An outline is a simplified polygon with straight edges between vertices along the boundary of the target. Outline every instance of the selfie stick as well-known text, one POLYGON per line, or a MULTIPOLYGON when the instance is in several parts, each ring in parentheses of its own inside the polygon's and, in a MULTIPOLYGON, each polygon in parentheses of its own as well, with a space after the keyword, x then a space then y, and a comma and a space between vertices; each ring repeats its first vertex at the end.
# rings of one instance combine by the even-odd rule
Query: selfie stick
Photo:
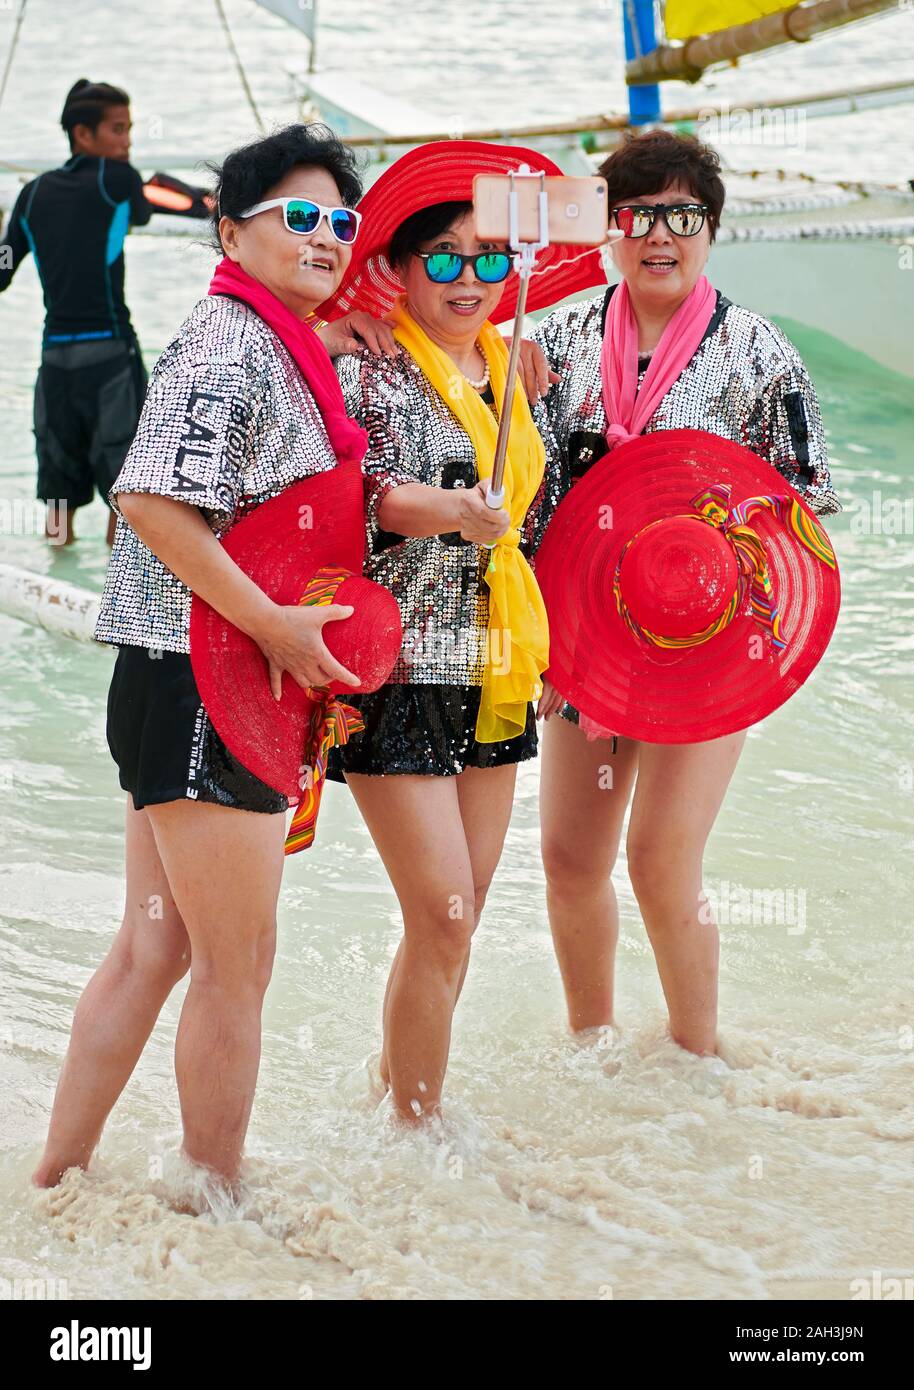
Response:
POLYGON ((529 165, 523 163, 518 170, 509 172, 510 185, 509 198, 509 245, 517 254, 514 259, 519 275, 518 292, 513 334, 507 369, 504 399, 502 403, 493 469, 486 496, 487 505, 494 510, 503 506, 505 496, 503 483, 510 422, 511 404, 513 400, 529 280, 535 263, 536 252, 549 244, 548 221, 548 197, 545 187, 545 173, 531 171, 529 165), (519 223, 516 179, 539 179, 539 240, 532 242, 521 242, 519 238, 519 223))

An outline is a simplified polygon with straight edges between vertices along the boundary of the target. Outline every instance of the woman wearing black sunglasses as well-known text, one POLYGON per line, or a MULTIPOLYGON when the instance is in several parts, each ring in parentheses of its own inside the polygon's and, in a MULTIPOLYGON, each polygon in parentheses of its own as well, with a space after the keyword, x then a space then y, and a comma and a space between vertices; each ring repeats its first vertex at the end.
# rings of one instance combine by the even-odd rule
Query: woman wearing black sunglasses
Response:
MULTIPOLYGON (((690 137, 654 130, 631 139, 599 169, 608 182, 610 219, 625 235, 611 250, 623 280, 595 298, 558 308, 540 323, 532 336, 542 353, 528 353, 525 368, 529 395, 543 394, 561 458, 542 517, 546 520, 568 488, 607 452, 607 426, 620 434, 687 428, 706 430, 747 446, 774 465, 819 513, 841 509, 830 484, 824 433, 815 391, 798 352, 781 331, 758 314, 731 303, 702 276, 725 200, 718 159, 712 150, 690 137), (659 402, 644 421, 634 414, 628 427, 608 419, 602 362, 606 332, 609 360, 619 361, 635 402, 642 387, 652 401, 646 376, 654 354, 659 402), (635 322, 613 339, 612 329, 623 321, 613 297, 627 296, 635 322), (695 348, 672 358, 682 331, 695 348)), ((647 744, 613 736, 582 719, 548 684, 537 713, 545 717, 541 787, 542 846, 551 926, 573 1031, 611 1025, 618 912, 611 876, 629 799, 633 799, 627 842, 627 867, 658 965, 675 1041, 697 1054, 715 1052, 717 1041, 717 930, 700 895, 702 854, 741 751, 746 732, 694 745, 647 744)))

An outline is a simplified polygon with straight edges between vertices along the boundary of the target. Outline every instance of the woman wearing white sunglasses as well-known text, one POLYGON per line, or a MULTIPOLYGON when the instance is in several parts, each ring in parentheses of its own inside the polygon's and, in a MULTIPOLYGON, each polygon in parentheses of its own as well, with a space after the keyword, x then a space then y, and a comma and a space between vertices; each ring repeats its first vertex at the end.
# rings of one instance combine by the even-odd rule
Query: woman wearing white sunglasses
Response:
POLYGON ((272 689, 278 699, 284 670, 302 686, 357 682, 323 644, 322 624, 349 616, 348 606, 278 606, 259 589, 217 541, 236 520, 301 479, 363 457, 366 437, 348 416, 328 353, 304 323, 336 288, 348 265, 360 218, 351 206, 362 192, 353 154, 326 127, 297 125, 234 152, 218 172, 215 235, 222 257, 207 297, 198 303, 157 362, 134 442, 110 495, 118 521, 95 637, 119 647, 108 703, 107 737, 126 793, 127 907, 117 937, 79 1001, 36 1185, 54 1186, 68 1167, 85 1167, 173 986, 190 969, 191 977, 178 1028, 175 1061, 187 1156, 229 1183, 238 1172, 259 1066, 262 1000, 273 968, 276 905, 283 863, 287 799, 246 770, 221 741, 200 699, 189 657, 190 600, 195 592, 256 641, 269 663, 272 689))

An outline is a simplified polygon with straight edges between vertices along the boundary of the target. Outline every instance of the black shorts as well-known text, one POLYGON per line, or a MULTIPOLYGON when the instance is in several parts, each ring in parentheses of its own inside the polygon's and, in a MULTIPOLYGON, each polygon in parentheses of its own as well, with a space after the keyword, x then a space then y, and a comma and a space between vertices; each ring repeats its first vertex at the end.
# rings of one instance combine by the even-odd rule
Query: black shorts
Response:
MULTIPOLYGON (((558 713, 561 718, 574 725, 580 727, 580 712, 569 701, 564 701, 559 708, 558 713)), ((607 737, 611 738, 611 752, 614 756, 618 751, 618 743, 619 735, 615 734, 611 734, 607 737)))
POLYGON ((186 798, 244 810, 273 813, 287 810, 289 800, 248 771, 229 751, 213 727, 200 700, 189 655, 129 646, 119 648, 108 696, 106 732, 109 748, 118 768, 121 788, 131 793, 136 809, 186 798))
POLYGON ((536 756, 538 744, 534 707, 529 703, 525 731, 514 738, 500 742, 484 744, 475 740, 475 726, 483 688, 436 685, 388 684, 372 694, 342 698, 358 709, 366 728, 340 749, 330 750, 327 775, 330 780, 343 781, 345 772, 373 775, 408 774, 434 776, 455 776, 470 767, 487 768, 521 762, 536 756))
POLYGON ((64 504, 71 510, 91 503, 96 488, 107 504, 107 494, 121 468, 133 438, 145 397, 147 377, 137 341, 133 337, 47 345, 43 350, 34 396, 34 427, 38 465, 37 498, 64 504))

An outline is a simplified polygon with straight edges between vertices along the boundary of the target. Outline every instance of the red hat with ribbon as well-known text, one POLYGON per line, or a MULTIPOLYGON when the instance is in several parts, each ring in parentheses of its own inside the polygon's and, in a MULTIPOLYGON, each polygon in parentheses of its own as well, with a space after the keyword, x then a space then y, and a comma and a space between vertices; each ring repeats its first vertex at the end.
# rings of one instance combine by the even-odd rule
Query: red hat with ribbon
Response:
MULTIPOLYGON (((540 152, 520 146, 467 140, 430 141, 407 152, 381 173, 357 205, 364 218, 348 269, 336 292, 316 311, 328 321, 360 309, 382 318, 404 292, 403 282, 387 256, 395 230, 412 214, 441 202, 473 201, 473 179, 480 174, 504 175, 524 164, 549 176, 561 176, 561 168, 540 152)), ((552 305, 573 292, 607 284, 599 246, 587 250, 577 245, 551 244, 537 254, 537 265, 529 284, 526 312, 552 305)), ((497 324, 514 317, 519 278, 513 271, 504 283, 503 295, 490 319, 497 324)))
POLYGON ((840 583, 835 555, 825 531, 800 496, 775 468, 746 448, 701 430, 653 431, 616 448, 575 484, 556 510, 535 560, 536 572, 550 621, 550 666, 545 675, 585 719, 607 731, 654 744, 707 741, 750 726, 782 705, 810 675, 829 643, 840 605, 840 583))
POLYGON ((356 710, 337 696, 377 690, 389 677, 402 645, 402 628, 398 604, 388 589, 361 576, 364 555, 363 484, 360 464, 353 461, 301 480, 259 506, 233 526, 221 543, 235 562, 275 602, 282 605, 339 603, 353 606, 351 617, 327 624, 321 635, 333 656, 361 679, 357 688, 340 682, 304 689, 286 672, 279 702, 271 694, 267 661, 256 643, 195 594, 191 602, 190 657, 200 697, 217 732, 231 752, 251 773, 290 799, 296 808, 286 843, 287 855, 312 844, 330 747, 343 744, 364 727, 356 710))

